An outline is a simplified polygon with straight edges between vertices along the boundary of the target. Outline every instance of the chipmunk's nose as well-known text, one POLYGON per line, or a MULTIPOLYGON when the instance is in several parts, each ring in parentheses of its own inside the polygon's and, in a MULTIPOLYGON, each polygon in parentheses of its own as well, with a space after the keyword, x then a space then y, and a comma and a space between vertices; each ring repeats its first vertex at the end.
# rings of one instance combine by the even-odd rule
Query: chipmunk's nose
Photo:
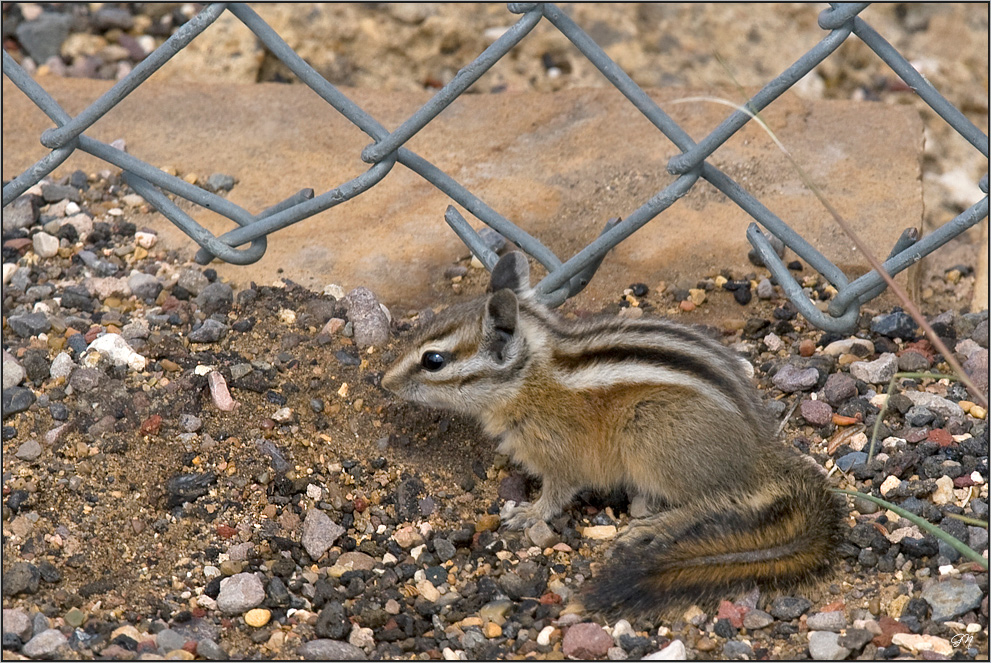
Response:
POLYGON ((381 386, 385 389, 395 394, 399 386, 399 381, 395 370, 390 370, 386 372, 381 381, 381 386))

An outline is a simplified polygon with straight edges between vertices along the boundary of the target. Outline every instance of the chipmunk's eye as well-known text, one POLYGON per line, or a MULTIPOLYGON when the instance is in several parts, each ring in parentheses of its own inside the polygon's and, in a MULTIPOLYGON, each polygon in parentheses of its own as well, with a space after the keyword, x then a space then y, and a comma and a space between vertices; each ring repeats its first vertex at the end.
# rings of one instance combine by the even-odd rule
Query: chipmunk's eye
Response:
POLYGON ((440 370, 446 364, 446 359, 444 355, 438 352, 430 351, 424 353, 421 359, 421 366, 425 369, 432 372, 440 370))

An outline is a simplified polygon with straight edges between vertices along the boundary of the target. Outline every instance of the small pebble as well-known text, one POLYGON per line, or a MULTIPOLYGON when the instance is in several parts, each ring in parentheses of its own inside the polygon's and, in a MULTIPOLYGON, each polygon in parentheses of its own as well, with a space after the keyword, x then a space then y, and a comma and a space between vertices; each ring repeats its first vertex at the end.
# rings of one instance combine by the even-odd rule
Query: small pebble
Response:
POLYGON ((684 643, 680 640, 675 640, 660 650, 644 657, 643 660, 687 660, 687 652, 684 643))
POLYGON ((314 560, 318 560, 346 530, 335 522, 325 513, 318 509, 308 509, 303 524, 303 529, 301 541, 309 556, 314 560))
POLYGON ((807 622, 809 630, 822 631, 829 631, 838 633, 845 629, 847 625, 846 619, 842 611, 833 611, 827 612, 815 613, 808 615, 807 622))
POLYGON ((271 617, 271 612, 266 609, 256 608, 250 610, 244 614, 244 621, 250 626, 257 628, 265 626, 269 621, 271 617))
POLYGON ((220 584, 220 592, 216 600, 217 608, 226 614, 241 614, 259 605, 265 598, 265 591, 261 580, 254 573, 238 573, 222 580, 220 584))
POLYGON ((881 355, 878 359, 868 362, 855 362, 849 366, 850 375, 855 378, 871 384, 880 384, 889 382, 898 370, 898 359, 893 353, 886 353, 881 355))
POLYGON ((808 635, 809 645, 809 652, 813 660, 843 660, 850 654, 850 650, 844 647, 839 644, 839 634, 834 632, 822 631, 809 631, 808 635))
POLYGON ((824 426, 832 422, 833 411, 829 404, 821 400, 803 400, 800 405, 800 412, 803 418, 812 425, 819 426, 824 426))
POLYGON ((777 388, 787 393, 799 391, 807 391, 817 384, 819 377, 818 371, 814 368, 800 368, 791 364, 786 364, 773 376, 772 381, 777 388))
POLYGON ((562 651, 566 657, 584 659, 603 657, 613 645, 613 639, 596 623, 580 623, 570 627, 564 637, 562 645, 562 651))
POLYGON ((218 371, 212 371, 207 374, 207 380, 214 406, 223 411, 232 411, 238 405, 231 396, 224 378, 218 371))

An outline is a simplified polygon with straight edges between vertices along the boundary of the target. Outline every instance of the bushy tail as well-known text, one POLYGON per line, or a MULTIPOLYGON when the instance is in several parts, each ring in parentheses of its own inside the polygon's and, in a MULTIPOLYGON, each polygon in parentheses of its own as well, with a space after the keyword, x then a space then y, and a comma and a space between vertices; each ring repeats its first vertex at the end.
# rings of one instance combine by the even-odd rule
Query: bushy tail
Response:
POLYGON ((593 582, 583 601, 588 609, 608 614, 658 614, 672 608, 694 604, 709 605, 723 598, 729 599, 756 586, 781 590, 820 580, 828 569, 839 539, 844 507, 841 499, 829 492, 823 477, 813 468, 800 465, 787 472, 792 476, 775 478, 774 491, 743 498, 665 512, 637 526, 634 534, 620 541, 609 564, 593 582))

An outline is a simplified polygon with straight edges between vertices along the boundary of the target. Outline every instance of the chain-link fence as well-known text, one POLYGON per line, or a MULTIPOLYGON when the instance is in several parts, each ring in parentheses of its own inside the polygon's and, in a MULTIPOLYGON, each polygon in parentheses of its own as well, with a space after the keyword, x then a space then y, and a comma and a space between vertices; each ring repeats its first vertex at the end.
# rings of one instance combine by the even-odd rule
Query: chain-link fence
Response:
MULTIPOLYGON (((217 3, 206 7, 84 111, 72 117, 4 51, 3 71, 57 126, 42 133, 41 143, 52 151, 2 188, 4 207, 48 174, 79 149, 121 168, 129 185, 201 246, 195 260, 205 265, 215 257, 234 264, 251 264, 263 256, 269 234, 361 195, 388 175, 397 162, 420 175, 487 225, 507 238, 542 264, 549 273, 535 288, 545 302, 555 307, 585 287, 608 252, 687 193, 700 179, 708 181, 754 218, 746 236, 791 301, 810 322, 823 329, 846 332, 856 324, 861 306, 886 288, 882 276, 873 270, 852 281, 835 265, 735 181, 706 160, 752 118, 834 52, 850 35, 856 35, 961 136, 987 159, 989 138, 952 105, 890 44, 858 16, 870 3, 834 3, 819 15, 818 23, 826 36, 697 144, 565 12, 552 3, 508 3, 508 10, 521 18, 392 133, 315 71, 280 36, 247 5, 217 3), (679 177, 622 220, 611 220, 597 239, 563 263, 545 245, 493 209, 444 172, 403 146, 524 38, 542 19, 551 22, 681 153, 668 161, 668 171, 679 177), (256 215, 221 197, 190 184, 105 143, 90 138, 83 133, 214 22, 226 10, 247 26, 266 48, 324 100, 374 140, 360 155, 371 167, 361 175, 321 195, 307 188, 256 215), (838 291, 825 312, 818 309, 789 272, 758 224, 824 276, 838 291), (225 216, 240 227, 217 237, 180 209, 164 191, 225 216)), ((979 181, 984 198, 924 238, 911 228, 896 239, 884 267, 893 276, 988 216, 988 174, 979 181)), ((452 205, 444 219, 489 270, 498 258, 452 205)))

